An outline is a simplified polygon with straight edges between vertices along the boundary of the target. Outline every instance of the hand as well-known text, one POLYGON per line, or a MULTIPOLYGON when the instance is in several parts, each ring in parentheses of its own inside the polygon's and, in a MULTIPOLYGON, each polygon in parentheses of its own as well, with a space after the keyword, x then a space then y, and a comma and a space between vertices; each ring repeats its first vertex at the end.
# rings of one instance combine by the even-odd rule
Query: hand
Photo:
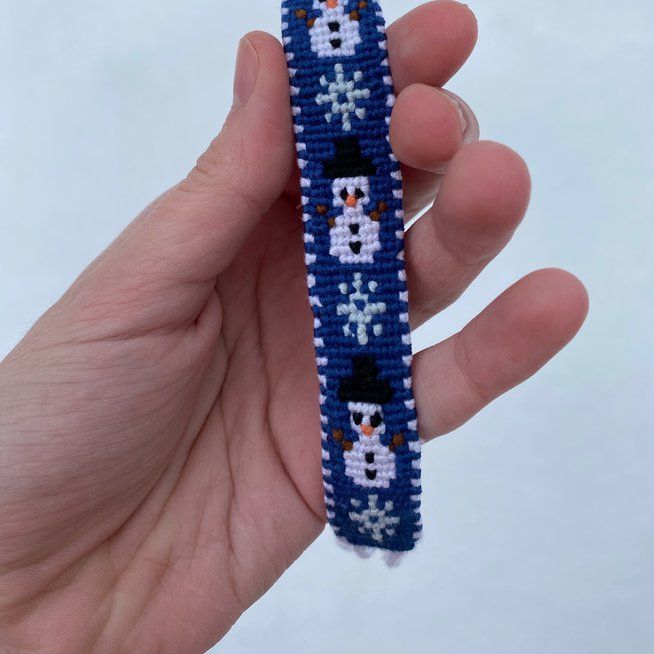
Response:
MULTIPOLYGON (((81 276, 58 303, 45 314, 0 366, 0 628, 2 644, 18 650, 73 654, 92 652, 202 652, 223 636, 242 612, 267 590, 324 527, 317 383, 305 273, 285 57, 277 39, 257 32, 240 42, 234 105, 222 131, 185 180, 153 202, 81 276)), ((527 207, 530 178, 520 157, 494 142, 476 143, 474 116, 439 89, 462 65, 475 44, 476 22, 467 7, 445 0, 419 7, 389 28, 389 53, 399 96, 392 119, 392 145, 404 165, 407 215, 412 217, 439 193, 435 205, 407 232, 406 257, 412 303, 410 320, 414 329, 453 302, 510 239, 527 207)), ((460 333, 416 356, 414 374, 421 435, 427 440, 455 429, 497 396, 529 377, 571 339, 583 322, 588 302, 582 285, 566 272, 547 270, 532 274, 511 287, 460 333)))

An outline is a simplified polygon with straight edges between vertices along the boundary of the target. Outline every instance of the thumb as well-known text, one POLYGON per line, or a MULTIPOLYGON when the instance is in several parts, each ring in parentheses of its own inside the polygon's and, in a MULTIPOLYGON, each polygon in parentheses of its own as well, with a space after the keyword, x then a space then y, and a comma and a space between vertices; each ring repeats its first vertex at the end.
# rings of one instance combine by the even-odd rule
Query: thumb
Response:
POLYGON ((284 191, 294 167, 294 151, 288 76, 285 54, 279 41, 269 34, 257 32, 244 36, 239 45, 234 84, 234 103, 223 128, 186 178, 149 206, 124 232, 84 276, 94 278, 95 285, 109 284, 112 291, 121 290, 121 277, 132 290, 140 275, 147 279, 148 291, 168 290, 172 285, 204 284, 213 281, 227 267, 246 238, 264 214, 284 191))
POLYGON ((230 260, 261 217, 279 197, 286 187, 294 165, 294 147, 286 57, 280 42, 269 34, 258 32, 244 37, 239 44, 234 82, 234 104, 222 131, 201 157, 189 175, 170 196, 164 209, 169 218, 165 226, 158 223, 155 227, 162 230, 164 237, 173 236, 178 244, 180 238, 188 246, 185 252, 178 252, 185 266, 194 261, 200 276, 216 276, 230 260), (181 211, 187 219, 180 219, 181 211))

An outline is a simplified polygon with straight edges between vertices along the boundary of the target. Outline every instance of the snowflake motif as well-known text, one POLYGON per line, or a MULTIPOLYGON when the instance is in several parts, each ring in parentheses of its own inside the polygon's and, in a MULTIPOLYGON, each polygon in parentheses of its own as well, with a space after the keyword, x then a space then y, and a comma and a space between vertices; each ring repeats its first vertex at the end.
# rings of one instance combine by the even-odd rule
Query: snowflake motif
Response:
POLYGON ((360 510, 362 504, 361 500, 351 499, 351 505, 356 510, 349 513, 351 521, 359 524, 358 531, 363 535, 369 534, 374 541, 378 543, 383 542, 385 536, 392 536, 396 533, 395 528, 400 522, 400 518, 389 515, 394 510, 394 505, 392 501, 386 501, 383 509, 378 507, 379 495, 368 495, 368 508, 364 510, 360 510))
POLYGON ((343 65, 336 64, 334 70, 334 81, 329 81, 325 75, 321 76, 320 84, 327 91, 316 96, 317 105, 331 104, 331 109, 325 115, 327 122, 331 122, 334 117, 341 117, 343 131, 351 131, 352 127, 351 119, 352 113, 361 120, 365 118, 366 109, 357 107, 357 102, 363 99, 370 99, 371 91, 367 88, 355 88, 363 79, 362 71, 354 71, 352 78, 346 78, 343 65))
MULTIPOLYGON (((382 302, 369 302, 370 294, 362 292, 364 284, 361 273, 355 273, 351 286, 355 291, 350 293, 350 286, 346 283, 340 284, 339 288, 342 295, 348 296, 348 303, 339 304, 336 311, 339 316, 347 316, 347 323, 342 327, 346 337, 356 337, 360 345, 367 345, 369 341, 369 329, 372 325, 372 333, 376 336, 383 334, 383 327, 381 323, 372 324, 375 318, 386 312, 386 304, 382 302), (353 325, 356 325, 356 330, 353 330, 353 325)), ((379 286, 376 282, 372 281, 367 284, 369 292, 373 294, 377 292, 379 286)))

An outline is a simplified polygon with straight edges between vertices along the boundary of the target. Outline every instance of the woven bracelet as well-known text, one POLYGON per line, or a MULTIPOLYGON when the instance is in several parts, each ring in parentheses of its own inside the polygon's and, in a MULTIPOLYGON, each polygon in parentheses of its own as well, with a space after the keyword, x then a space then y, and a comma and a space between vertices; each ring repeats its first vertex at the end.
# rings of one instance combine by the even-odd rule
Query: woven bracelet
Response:
POLYGON ((289 66, 294 126, 301 179, 302 211, 310 303, 314 313, 316 354, 320 388, 323 471, 327 517, 339 539, 367 556, 377 548, 386 550, 389 563, 397 559, 397 553, 412 550, 420 535, 420 445, 411 380, 411 340, 403 246, 404 236, 400 164, 391 151, 389 135, 390 117, 395 98, 388 57, 383 15, 377 1, 339 0, 283 0, 283 40, 289 66))

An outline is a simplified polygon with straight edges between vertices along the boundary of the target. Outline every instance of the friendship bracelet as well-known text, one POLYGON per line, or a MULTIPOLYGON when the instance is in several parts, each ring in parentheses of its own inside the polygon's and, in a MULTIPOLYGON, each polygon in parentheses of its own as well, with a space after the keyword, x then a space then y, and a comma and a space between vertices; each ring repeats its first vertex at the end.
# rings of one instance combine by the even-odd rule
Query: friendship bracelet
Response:
POLYGON ((399 162, 391 151, 389 133, 390 117, 395 98, 388 58, 384 20, 377 0, 282 0, 283 40, 288 60, 298 163, 301 173, 302 212, 310 304, 314 313, 315 345, 320 391, 323 473, 327 517, 339 539, 366 556, 378 548, 386 551, 389 563, 395 561, 400 553, 412 550, 420 535, 420 447, 411 378, 412 355, 403 242, 402 181, 399 162))

